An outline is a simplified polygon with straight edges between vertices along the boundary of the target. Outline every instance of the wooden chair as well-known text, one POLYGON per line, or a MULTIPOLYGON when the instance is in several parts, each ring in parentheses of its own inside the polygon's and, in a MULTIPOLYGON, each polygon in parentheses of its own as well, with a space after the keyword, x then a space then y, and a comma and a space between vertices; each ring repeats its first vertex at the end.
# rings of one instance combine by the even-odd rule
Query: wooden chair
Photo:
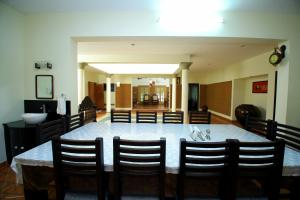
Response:
POLYGON ((300 150, 300 128, 298 128, 291 126, 283 124, 281 124, 277 122, 273 122, 273 138, 270 139, 283 139, 287 145, 294 148, 298 150, 300 150))
POLYGON ((150 104, 151 102, 150 95, 148 94, 144 94, 143 100, 143 104, 146 105, 150 104))
POLYGON ((157 112, 141 112, 137 111, 136 114, 136 123, 157 123, 157 112))
POLYGON ((86 124, 92 122, 97 122, 96 117, 97 119, 96 109, 91 109, 83 111, 84 113, 84 124, 86 124))
POLYGON ((152 97, 152 104, 154 105, 158 105, 159 104, 159 100, 158 95, 154 94, 152 97))
POLYGON ((120 123, 131 123, 131 111, 129 110, 118 110, 120 111, 115 110, 111 110, 111 123, 117 122, 120 123))
POLYGON ((234 148, 234 143, 231 139, 223 142, 189 142, 184 139, 181 139, 180 144, 180 167, 177 185, 178 185, 178 199, 181 200, 186 199, 186 197, 193 197, 190 199, 197 199, 200 197, 207 199, 208 197, 203 194, 199 194, 199 190, 201 189, 200 183, 204 181, 207 183, 208 178, 210 181, 215 180, 218 182, 217 191, 214 195, 210 194, 210 197, 232 200, 233 182, 229 181, 232 177, 231 165, 234 163, 232 153, 235 149, 234 148), (186 194, 186 190, 192 187, 197 188, 197 194, 189 195, 186 194), (186 181, 194 181, 192 186, 186 181), (188 185, 191 187, 184 187, 188 185))
POLYGON ((59 136, 65 133, 66 131, 65 122, 65 118, 61 118, 61 119, 51 121, 42 123, 38 125, 37 124, 37 129, 36 140, 37 144, 41 144, 46 142, 50 140, 51 138, 55 136, 59 136))
POLYGON ((210 124, 211 122, 211 113, 209 112, 190 112, 189 115, 189 123, 192 124, 210 124))
POLYGON ((272 120, 264 120, 252 117, 248 115, 246 116, 246 120, 245 129, 247 130, 264 136, 270 139, 272 132, 272 120))
POLYGON ((84 113, 82 112, 80 113, 75 115, 69 116, 66 118, 66 127, 68 132, 80 127, 84 125, 84 113))
POLYGON ((104 179, 103 150, 103 138, 97 138, 94 140, 74 140, 60 139, 59 137, 55 137, 52 141, 53 160, 55 176, 56 196, 57 200, 89 200, 93 199, 98 200, 105 200, 104 179), (92 189, 90 182, 96 183, 96 187, 92 189))
MULTIPOLYGON (((156 185, 158 186, 159 194, 159 199, 165 199, 165 166, 166 142, 164 138, 159 139, 161 140, 145 141, 137 141, 120 139, 117 135, 113 140, 114 152, 114 173, 114 194, 115 200, 119 200, 121 197, 123 192, 122 187, 124 184, 124 177, 143 177, 147 182, 150 177, 154 177, 158 178, 156 185)), ((141 194, 144 193, 140 190, 141 194)))
POLYGON ((181 112, 163 112, 163 123, 170 123, 179 124, 183 124, 184 114, 184 113, 180 111, 181 112))
POLYGON ((236 173, 237 181, 236 185, 240 185, 243 181, 249 181, 244 184, 240 190, 236 188, 236 194, 242 190, 248 194, 240 194, 241 197, 252 198, 263 197, 267 196, 269 200, 270 199, 277 199, 279 198, 283 164, 284 148, 284 141, 280 140, 264 142, 240 142, 236 140, 238 147, 237 151, 234 151, 236 159, 236 164, 233 168, 236 173), (253 188, 257 187, 258 194, 255 194, 255 191, 246 188, 252 183, 253 188))

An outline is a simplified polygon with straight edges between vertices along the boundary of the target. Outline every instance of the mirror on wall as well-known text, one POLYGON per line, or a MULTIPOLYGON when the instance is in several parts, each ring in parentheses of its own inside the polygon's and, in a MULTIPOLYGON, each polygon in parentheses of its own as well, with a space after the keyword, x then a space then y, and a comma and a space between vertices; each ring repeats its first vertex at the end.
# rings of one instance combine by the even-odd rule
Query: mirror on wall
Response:
POLYGON ((36 93, 36 98, 39 99, 53 99, 54 95, 53 89, 53 76, 51 75, 36 75, 35 81, 36 93))

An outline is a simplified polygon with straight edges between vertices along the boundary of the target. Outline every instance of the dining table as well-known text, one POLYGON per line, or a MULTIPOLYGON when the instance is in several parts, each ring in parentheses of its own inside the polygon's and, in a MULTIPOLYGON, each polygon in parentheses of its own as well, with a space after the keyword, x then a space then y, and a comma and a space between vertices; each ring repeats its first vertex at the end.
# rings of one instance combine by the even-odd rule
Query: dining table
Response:
MULTIPOLYGON (((212 142, 224 141, 227 139, 238 139, 239 141, 258 142, 269 141, 264 137, 256 134, 234 125, 230 124, 168 124, 158 123, 154 124, 144 123, 114 123, 92 122, 62 135, 61 137, 65 139, 84 140, 93 140, 98 137, 103 138, 104 168, 106 172, 113 172, 113 137, 118 135, 121 139, 144 140, 157 140, 161 138, 166 138, 166 174, 178 174, 179 170, 179 153, 180 139, 184 137, 187 141, 212 142)), ((11 168, 15 171, 17 179, 17 183, 24 184, 24 190, 28 192, 25 198, 30 200, 30 197, 26 198, 33 191, 46 191, 46 185, 53 180, 53 162, 51 140, 13 158, 11 168)), ((283 176, 292 177, 300 177, 300 152, 287 146, 285 148, 283 168, 283 176)))

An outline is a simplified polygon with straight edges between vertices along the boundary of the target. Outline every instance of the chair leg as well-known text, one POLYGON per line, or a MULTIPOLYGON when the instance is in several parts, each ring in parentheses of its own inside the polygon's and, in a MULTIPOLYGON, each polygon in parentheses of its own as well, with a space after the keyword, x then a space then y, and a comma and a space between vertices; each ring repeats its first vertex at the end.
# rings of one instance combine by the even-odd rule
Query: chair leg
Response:
POLYGON ((184 186, 185 188, 184 183, 184 179, 180 174, 178 177, 177 187, 178 193, 177 197, 178 195, 178 200, 183 200, 184 198, 184 186))

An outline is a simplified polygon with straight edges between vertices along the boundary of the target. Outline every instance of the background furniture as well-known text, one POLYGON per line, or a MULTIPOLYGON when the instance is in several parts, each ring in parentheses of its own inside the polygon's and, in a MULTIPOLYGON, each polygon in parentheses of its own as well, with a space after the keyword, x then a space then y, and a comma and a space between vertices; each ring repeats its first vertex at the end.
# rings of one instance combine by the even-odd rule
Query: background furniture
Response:
POLYGON ((13 157, 30 149, 36 146, 37 146, 36 141, 36 125, 28 125, 22 120, 13 122, 3 124, 4 128, 5 144, 6 151, 7 161, 10 165, 13 157))
POLYGON ((163 112, 163 123, 170 123, 179 124, 183 124, 183 117, 184 113, 180 111, 181 112, 163 112))
POLYGON ((247 130, 256 133, 261 134, 263 136, 268 137, 266 138, 271 139, 269 138, 272 133, 272 123, 274 123, 270 120, 264 120, 253 117, 249 116, 251 115, 246 115, 245 128, 247 130))
MULTIPOLYGON (((138 141, 120 139, 120 137, 114 137, 113 141, 114 157, 114 194, 115 200, 119 200, 122 195, 124 180, 125 177, 129 178, 133 176, 142 176, 144 179, 149 180, 149 177, 157 177, 156 185, 158 186, 159 194, 159 199, 164 199, 165 195, 165 167, 166 145, 166 141, 163 137, 159 140, 143 141, 142 140, 138 141)), ((140 195, 142 195, 144 191, 140 191, 140 195)), ((127 179, 129 183, 131 179, 127 179)), ((134 187, 138 188, 138 184, 134 187)))
POLYGON ((84 113, 82 112, 80 113, 75 115, 69 116, 66 117, 66 124, 67 132, 71 131, 84 125, 84 113))
POLYGON ((84 124, 86 124, 92 122, 97 122, 96 117, 97 119, 96 109, 91 109, 83 111, 84 115, 83 120, 84 124))
POLYGON ((42 123, 37 125, 36 143, 39 144, 45 143, 45 142, 49 141, 52 137, 57 136, 59 136, 65 133, 66 132, 65 121, 64 119, 58 119, 56 120, 42 123))
POLYGON ((151 103, 152 101, 152 105, 158 105, 159 103, 158 95, 154 94, 153 94, 151 99, 152 99, 151 103))
POLYGON ((103 142, 102 138, 97 138, 94 140, 71 140, 61 139, 57 137, 52 140, 52 148, 53 160, 55 176, 56 198, 59 200, 92 200, 90 199, 105 200, 104 179, 103 150, 103 142), (92 186, 91 184, 87 185, 82 183, 77 185, 72 182, 77 180, 87 182, 93 180, 96 184, 95 192, 91 190, 92 186))
POLYGON ((151 98, 150 100, 150 95, 146 94, 144 94, 143 100, 143 104, 146 105, 150 104, 151 98))
POLYGON ((114 123, 116 122, 121 123, 131 123, 131 111, 129 110, 125 111, 127 110, 111 110, 111 122, 114 123))
MULTIPOLYGON (((46 110, 46 111, 48 114, 46 120, 46 121, 50 121, 58 119, 62 117, 62 116, 57 114, 56 109, 57 111, 57 101, 55 100, 24 100, 24 113, 42 113, 43 111, 42 107, 45 106, 46 110)), ((66 101, 66 115, 70 115, 71 113, 71 101, 66 101)))
POLYGON ((258 118, 260 117, 260 113, 259 109, 255 106, 250 104, 241 104, 235 108, 235 115, 238 121, 244 126, 245 126, 246 118, 247 114, 248 115, 252 117, 258 118))
POLYGON ((198 111, 194 111, 189 113, 189 123, 192 124, 210 124, 211 122, 211 113, 209 112, 202 112, 198 111))
POLYGON ((79 106, 78 112, 82 112, 86 110, 94 109, 98 108, 97 107, 89 96, 86 96, 82 101, 80 105, 79 106))
MULTIPOLYGON (((3 124, 4 128, 5 145, 7 160, 8 163, 11 163, 12 158, 17 155, 26 151, 38 145, 36 140, 37 136, 37 124, 26 124, 22 119, 17 121, 9 122, 3 124)), ((46 122, 59 119, 63 116, 56 114, 57 100, 24 100, 24 113, 43 113, 43 105, 46 109, 47 115, 46 122)), ((71 110, 71 102, 66 100, 66 114, 70 116, 71 110)))
POLYGON ((157 123, 157 112, 145 112, 137 111, 136 114, 136 123, 157 123))

